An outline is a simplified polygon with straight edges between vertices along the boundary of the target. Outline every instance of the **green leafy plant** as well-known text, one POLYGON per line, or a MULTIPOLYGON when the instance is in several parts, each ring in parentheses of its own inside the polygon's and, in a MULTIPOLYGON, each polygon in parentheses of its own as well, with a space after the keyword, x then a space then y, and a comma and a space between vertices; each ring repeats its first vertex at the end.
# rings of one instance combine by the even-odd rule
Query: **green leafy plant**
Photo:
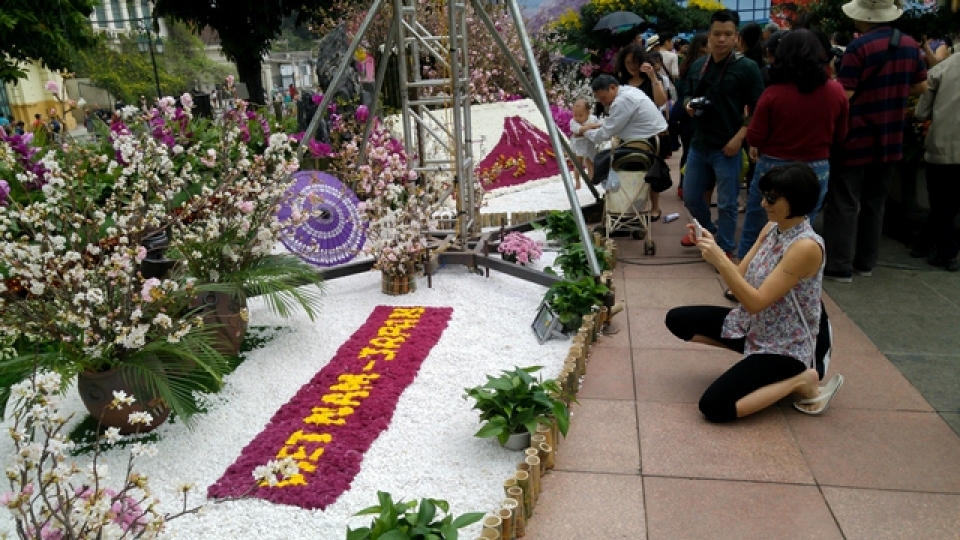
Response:
MULTIPOLYGON (((562 272, 564 277, 569 280, 576 280, 586 276, 592 276, 587 259, 586 252, 583 244, 579 242, 575 242, 567 244, 556 258, 553 264, 559 267, 562 272)), ((593 246, 594 253, 601 271, 611 270, 604 249, 598 246, 593 246)), ((545 270, 549 273, 555 273, 552 267, 545 270)))
POLYGON ((548 303, 564 325, 564 328, 569 330, 579 327, 583 316, 589 314, 593 310, 594 306, 602 304, 604 295, 609 292, 609 288, 588 275, 577 280, 566 280, 555 282, 545 294, 544 301, 548 303))
POLYGON ((552 211, 547 214, 544 225, 539 227, 547 229, 546 236, 548 240, 555 240, 563 246, 580 241, 580 237, 576 222, 571 211, 552 211))
MULTIPOLYGON (((905 6, 904 15, 890 24, 919 41, 925 36, 936 37, 948 36, 960 32, 960 11, 952 11, 946 6, 933 9, 920 9, 917 4, 905 6)), ((852 35, 855 30, 853 20, 844 14, 841 8, 845 2, 841 0, 822 0, 814 2, 802 9, 792 13, 788 12, 782 16, 783 22, 790 23, 798 19, 805 14, 809 14, 819 27, 827 33, 838 32, 845 32, 852 35)))
POLYGON ((446 501, 428 498, 421 499, 419 503, 415 500, 394 502, 392 495, 378 490, 379 504, 357 512, 354 516, 376 515, 369 527, 362 527, 355 529, 347 528, 347 540, 457 540, 458 530, 468 526, 482 519, 484 514, 480 512, 465 513, 455 518, 449 511, 449 505, 446 501), (438 519, 438 509, 445 515, 438 519))
POLYGON ((496 436, 501 444, 505 444, 510 435, 527 431, 534 433, 539 423, 549 423, 551 417, 556 419, 559 431, 565 436, 569 426, 569 411, 566 405, 560 398, 561 393, 558 383, 554 380, 543 381, 535 379, 531 374, 540 370, 541 366, 524 367, 516 367, 511 371, 502 371, 499 377, 487 376, 488 381, 483 385, 467 389, 463 399, 471 398, 475 400, 474 409, 480 411, 480 420, 486 422, 474 436, 482 438, 496 436))

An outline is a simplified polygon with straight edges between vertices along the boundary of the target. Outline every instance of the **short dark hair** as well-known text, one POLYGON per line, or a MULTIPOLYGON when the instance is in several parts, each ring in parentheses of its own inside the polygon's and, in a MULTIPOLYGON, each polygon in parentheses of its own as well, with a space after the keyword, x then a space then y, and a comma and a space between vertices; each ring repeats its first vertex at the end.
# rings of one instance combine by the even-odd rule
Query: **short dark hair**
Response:
POLYGON ((605 73, 600 75, 591 82, 591 90, 595 92, 598 91, 607 89, 611 86, 619 86, 620 84, 616 77, 605 73))
POLYGON ((821 44, 813 32, 805 29, 799 29, 790 32, 781 39, 775 53, 775 61, 770 70, 771 84, 794 83, 800 92, 807 95, 827 82, 828 77, 824 67, 824 52, 821 44))
POLYGON ((770 35, 764 44, 764 52, 772 56, 775 56, 777 50, 780 42, 785 35, 790 31, 786 30, 778 30, 770 35))
POLYGON ((660 43, 662 44, 673 39, 675 36, 675 34, 671 32, 667 31, 668 32, 663 32, 658 34, 658 38, 660 43))
POLYGON ((724 9, 713 12, 712 16, 711 14, 709 28, 716 22, 724 23, 729 22, 733 22, 735 27, 739 27, 740 21, 739 14, 735 11, 728 9, 724 9))
POLYGON ((820 192, 820 184, 817 176, 807 164, 802 162, 792 162, 772 169, 759 179, 759 188, 762 194, 768 193, 782 197, 787 200, 790 210, 788 218, 807 215, 815 209, 819 200, 820 192))

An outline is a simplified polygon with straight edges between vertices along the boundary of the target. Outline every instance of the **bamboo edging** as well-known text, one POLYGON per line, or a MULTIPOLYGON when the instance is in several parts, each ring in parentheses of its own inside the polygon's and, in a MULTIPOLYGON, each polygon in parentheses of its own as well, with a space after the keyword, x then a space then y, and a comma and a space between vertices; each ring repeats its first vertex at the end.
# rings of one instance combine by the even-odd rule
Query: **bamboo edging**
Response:
MULTIPOLYGON (((517 464, 517 473, 503 481, 503 488, 506 495, 499 508, 484 518, 480 540, 496 539, 513 540, 525 537, 527 525, 532 517, 538 498, 543 489, 541 477, 555 467, 557 450, 560 440, 556 419, 549 424, 539 424, 535 433, 531 433, 531 446, 524 451, 523 460, 517 464)), ((584 317, 583 323, 571 343, 571 347, 562 369, 556 380, 562 391, 564 402, 576 397, 579 390, 580 379, 587 374, 586 361, 590 351, 590 345, 603 336, 601 329, 608 319, 608 309, 598 305, 594 313, 584 317)), ((605 272, 605 281, 610 276, 605 272)))

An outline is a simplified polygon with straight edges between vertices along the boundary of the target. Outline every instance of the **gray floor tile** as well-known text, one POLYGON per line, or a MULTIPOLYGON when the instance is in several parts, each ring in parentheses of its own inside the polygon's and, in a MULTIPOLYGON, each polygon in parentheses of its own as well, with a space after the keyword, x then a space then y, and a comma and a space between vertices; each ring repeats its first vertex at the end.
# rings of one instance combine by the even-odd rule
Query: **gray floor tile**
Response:
POLYGON ((872 277, 861 278, 855 276, 853 284, 847 284, 825 281, 825 288, 830 295, 845 311, 850 310, 873 313, 880 312, 892 312, 916 315, 932 312, 947 312, 958 309, 957 305, 947 300, 922 279, 919 272, 909 272, 885 268, 876 268, 872 277))
MULTIPOLYGON (((890 312, 862 311, 858 308, 851 309, 849 304, 838 302, 846 313, 877 346, 884 354, 955 354, 960 348, 960 332, 956 332, 960 318, 960 309, 952 307, 915 314, 890 312)), ((960 372, 960 364, 952 368, 960 372)))
POLYGON ((960 307, 960 272, 933 271, 918 274, 918 278, 937 292, 948 301, 960 307))
POLYGON ((933 355, 899 354, 888 354, 888 358, 921 393, 934 409, 941 412, 960 413, 960 355, 941 356, 933 355))

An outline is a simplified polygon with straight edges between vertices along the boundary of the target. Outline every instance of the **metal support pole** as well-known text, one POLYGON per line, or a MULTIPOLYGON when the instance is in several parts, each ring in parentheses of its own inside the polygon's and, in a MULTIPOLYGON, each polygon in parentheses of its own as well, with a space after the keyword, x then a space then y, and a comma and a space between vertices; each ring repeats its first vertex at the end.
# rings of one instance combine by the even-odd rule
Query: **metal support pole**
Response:
MULTIPOLYGON (((593 248, 591 238, 581 211, 578 198, 561 150, 561 139, 554 121, 547 113, 542 111, 544 115, 555 156, 577 226, 592 275, 596 278, 600 276, 601 272, 593 248)), ((522 16, 516 0, 506 0, 515 26, 519 34, 521 44, 535 90, 535 101, 545 104, 547 100, 540 73, 530 42, 522 16)))
POLYGON ((162 98, 162 94, 160 85, 157 65, 155 57, 153 40, 152 39, 149 29, 147 29, 147 34, 148 44, 154 76, 155 77, 156 91, 158 101, 162 98))
MULTIPOLYGON (((313 139, 323 115, 343 80, 353 57, 374 17, 378 14, 382 0, 374 0, 354 38, 344 55, 344 59, 341 63, 331 83, 325 92, 320 104, 303 136, 303 141, 309 141, 313 139)), ((307 149, 307 144, 301 144, 298 149, 297 158, 301 162, 307 149)))
POLYGON ((389 59, 392 54, 392 49, 396 44, 396 39, 399 23, 399 19, 395 18, 387 37, 384 50, 384 54, 377 68, 372 106, 365 124, 364 133, 359 146, 359 165, 364 165, 366 162, 366 145, 373 126, 379 111, 379 99, 385 79, 386 73, 386 69, 389 63, 389 59))
MULTIPOLYGON (((539 96, 529 79, 523 71, 522 67, 515 55, 509 48, 505 42, 479 0, 471 0, 475 13, 486 26, 492 37, 506 57, 527 94, 532 97, 546 122, 550 122, 553 118, 549 111, 549 104, 543 103, 539 100, 539 96)), ((569 144, 565 139, 561 139, 565 153, 569 157, 582 178, 589 178, 581 163, 577 159, 569 144)), ((586 185, 596 200, 600 200, 600 196, 593 184, 587 181, 586 185)))

